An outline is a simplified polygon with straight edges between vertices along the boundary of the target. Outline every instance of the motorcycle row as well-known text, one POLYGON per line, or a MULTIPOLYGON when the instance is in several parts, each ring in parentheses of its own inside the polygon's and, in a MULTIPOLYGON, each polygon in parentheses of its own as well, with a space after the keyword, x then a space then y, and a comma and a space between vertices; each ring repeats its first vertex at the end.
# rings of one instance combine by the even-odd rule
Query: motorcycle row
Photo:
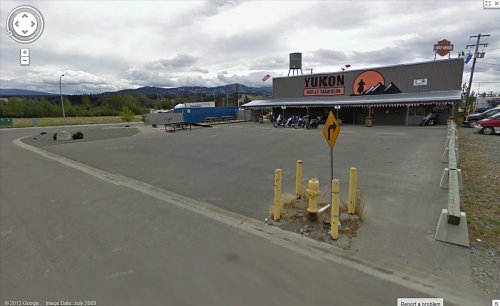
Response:
POLYGON ((304 128, 304 127, 308 129, 314 128, 318 128, 319 124, 319 118, 308 118, 308 116, 302 116, 304 117, 296 116, 292 116, 288 118, 281 118, 281 114, 278 117, 273 120, 273 126, 276 128, 280 126, 286 128, 304 128))

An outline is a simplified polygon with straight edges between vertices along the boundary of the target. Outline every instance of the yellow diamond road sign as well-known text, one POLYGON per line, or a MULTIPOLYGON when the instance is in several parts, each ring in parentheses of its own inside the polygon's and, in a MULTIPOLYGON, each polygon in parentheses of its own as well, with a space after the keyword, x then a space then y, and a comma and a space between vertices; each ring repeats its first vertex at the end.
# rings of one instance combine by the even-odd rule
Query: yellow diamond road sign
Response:
POLYGON ((340 128, 332 111, 330 111, 330 112, 323 129, 323 134, 326 140, 329 145, 332 151, 335 144, 338 136, 340 132, 340 128))

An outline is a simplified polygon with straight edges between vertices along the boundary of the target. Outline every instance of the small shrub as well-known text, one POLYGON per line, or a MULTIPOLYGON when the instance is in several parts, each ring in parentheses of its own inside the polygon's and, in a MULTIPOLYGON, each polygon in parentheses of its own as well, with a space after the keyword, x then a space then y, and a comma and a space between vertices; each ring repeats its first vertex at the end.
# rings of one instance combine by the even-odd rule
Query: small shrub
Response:
POLYGON ((134 113, 126 106, 125 105, 122 109, 121 113, 120 111, 120 116, 122 120, 128 123, 132 121, 134 117, 134 113))
POLYGON ((83 133, 79 131, 77 132, 76 132, 72 135, 72 139, 76 140, 79 139, 83 139, 83 133))

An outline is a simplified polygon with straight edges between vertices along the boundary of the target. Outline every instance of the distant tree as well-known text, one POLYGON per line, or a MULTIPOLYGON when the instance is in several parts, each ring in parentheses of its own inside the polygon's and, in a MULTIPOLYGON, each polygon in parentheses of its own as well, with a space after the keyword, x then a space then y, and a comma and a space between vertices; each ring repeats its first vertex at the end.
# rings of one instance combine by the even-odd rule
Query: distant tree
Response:
POLYGON ((131 122, 134 117, 134 113, 126 106, 125 105, 122 109, 121 113, 120 111, 120 116, 122 120, 127 122, 127 123, 131 122))
POLYGON ((91 103, 89 95, 83 95, 82 98, 82 103, 81 103, 83 107, 87 110, 90 110, 92 106, 91 103))
POLYGON ((249 98, 247 95, 245 95, 243 101, 243 103, 247 103, 251 102, 250 96, 249 98))
POLYGON ((181 104, 183 104, 187 102, 189 100, 186 97, 180 94, 177 94, 174 99, 174 105, 181 104))

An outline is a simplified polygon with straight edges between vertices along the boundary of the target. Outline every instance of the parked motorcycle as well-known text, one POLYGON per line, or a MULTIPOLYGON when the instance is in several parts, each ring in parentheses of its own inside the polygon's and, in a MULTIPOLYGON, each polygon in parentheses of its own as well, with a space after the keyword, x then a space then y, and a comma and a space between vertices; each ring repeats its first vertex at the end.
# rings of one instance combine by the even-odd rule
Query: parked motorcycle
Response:
POLYGON ((306 126, 307 122, 307 118, 305 116, 303 117, 297 117, 297 121, 296 119, 294 126, 295 129, 300 128, 304 128, 306 126))
POLYGON ((314 128, 318 128, 319 124, 319 119, 315 118, 313 118, 311 119, 306 121, 306 128, 309 129, 314 128))
POLYGON ((439 124, 439 114, 431 112, 429 114, 424 117, 423 118, 419 125, 420 126, 432 126, 438 124, 439 124))
POLYGON ((281 114, 280 116, 279 114, 277 118, 273 120, 273 125, 276 129, 279 126, 284 126, 284 119, 281 118, 281 114))
POLYGON ((284 128, 289 128, 294 127, 296 122, 297 122, 296 116, 292 116, 287 119, 285 125, 284 123, 284 128))

